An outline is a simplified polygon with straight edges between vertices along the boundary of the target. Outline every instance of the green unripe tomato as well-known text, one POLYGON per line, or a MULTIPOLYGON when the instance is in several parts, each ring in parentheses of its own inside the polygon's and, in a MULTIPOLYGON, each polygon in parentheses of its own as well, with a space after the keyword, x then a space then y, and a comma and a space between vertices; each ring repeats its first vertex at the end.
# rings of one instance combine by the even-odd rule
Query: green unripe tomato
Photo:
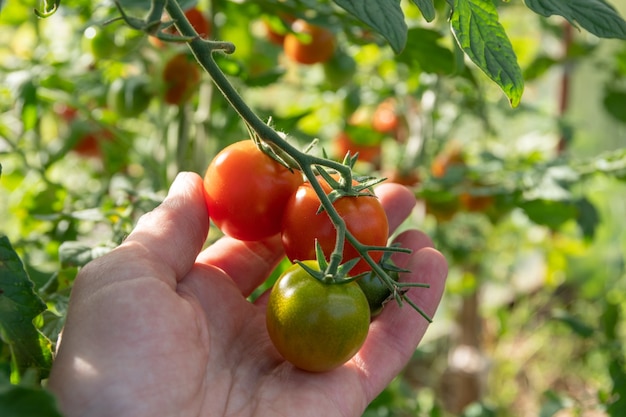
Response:
MULTIPOLYGON (((367 298, 371 313, 371 317, 374 317, 378 315, 382 312, 384 304, 391 294, 389 287, 381 280, 376 273, 372 271, 366 274, 357 280, 357 283, 367 298)), ((393 280, 398 281, 398 273, 392 271, 387 273, 393 280)))
POLYGON ((115 40, 115 32, 108 28, 99 26, 89 26, 84 32, 83 45, 84 49, 92 55, 96 59, 108 59, 117 52, 117 46, 115 40))
POLYGON ((147 109, 153 96, 153 92, 151 86, 150 81, 147 77, 139 76, 134 76, 126 78, 117 78, 111 85, 108 92, 107 100, 109 107, 123 117, 136 117, 147 109))
MULTIPOLYGON (((266 319, 267 329, 272 342, 280 354, 288 361, 300 369, 312 372, 322 372, 331 370, 342 365, 355 355, 364 343, 369 329, 370 313, 366 297, 355 282, 328 284, 320 281, 312 276, 298 264, 294 264, 279 277, 273 288, 268 301, 266 319)), ((306 265, 314 269, 319 269, 316 261, 305 261, 306 265)))
POLYGON ((337 49, 331 59, 323 63, 323 68, 326 81, 331 88, 338 89, 350 83, 357 71, 357 64, 353 57, 348 54, 344 51, 337 49))

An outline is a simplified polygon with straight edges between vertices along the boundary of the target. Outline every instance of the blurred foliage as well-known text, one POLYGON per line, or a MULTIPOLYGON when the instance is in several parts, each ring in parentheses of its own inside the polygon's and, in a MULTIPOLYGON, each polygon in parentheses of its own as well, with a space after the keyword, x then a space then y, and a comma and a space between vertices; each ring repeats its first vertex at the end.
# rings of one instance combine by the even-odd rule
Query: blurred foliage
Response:
MULTIPOLYGON (((217 58, 220 66, 253 109, 302 148, 318 138, 314 151, 340 160, 348 149, 362 153, 356 171, 383 176, 412 188, 421 203, 404 226, 427 230, 451 263, 447 294, 433 325, 408 366, 366 410, 364 416, 516 416, 585 415, 592 412, 616 417, 626 415, 626 378, 623 317, 626 243, 624 189, 626 174, 626 44, 598 37, 625 39, 624 22, 614 7, 601 0, 504 2, 484 0, 428 1, 365 0, 361 3, 378 11, 367 15, 355 1, 266 0, 251 2, 215 0, 196 4, 211 23, 213 38, 234 42, 236 53, 217 58), (291 62, 268 36, 268 27, 288 29, 289 18, 303 18, 331 29, 337 38, 338 54, 329 63, 307 66, 291 62)), ((183 169, 203 173, 209 161, 223 147, 248 136, 245 126, 204 73, 186 101, 168 105, 163 70, 171 58, 188 50, 184 43, 165 42, 127 26, 113 1, 0 1, 0 343, 0 416, 57 416, 52 397, 42 387, 65 315, 72 283, 80 267, 121 243, 140 216, 160 203, 175 174, 183 169), (151 82, 138 115, 129 118, 109 96, 115 81, 139 76, 151 82)), ((124 11, 133 18, 144 17, 151 3, 146 0, 120 1, 124 11)), ((186 8, 197 3, 191 0, 179 2, 186 8)))

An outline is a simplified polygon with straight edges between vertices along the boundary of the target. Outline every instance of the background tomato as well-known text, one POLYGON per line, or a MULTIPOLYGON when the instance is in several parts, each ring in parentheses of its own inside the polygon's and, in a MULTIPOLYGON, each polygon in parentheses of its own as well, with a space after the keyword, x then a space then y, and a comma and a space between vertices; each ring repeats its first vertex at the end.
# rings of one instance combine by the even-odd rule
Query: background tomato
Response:
POLYGON ((126 78, 118 78, 110 86, 107 99, 109 106, 121 116, 126 117, 136 117, 147 109, 153 96, 151 84, 149 78, 141 76, 133 76, 126 78))
POLYGON ((165 102, 175 105, 179 105, 189 100, 192 95, 200 84, 201 74, 199 65, 193 56, 187 53, 179 53, 170 58, 166 64, 162 75, 165 86, 165 94, 164 98, 165 102))
MULTIPOLYGON (((185 15, 188 20, 196 32, 199 34, 201 38, 206 39, 210 38, 212 31, 212 25, 203 12, 195 7, 193 7, 185 11, 185 15)), ((149 42, 156 47, 163 47, 166 43, 154 36, 149 36, 149 42)), ((175 27, 172 25, 165 30, 166 33, 177 35, 179 34, 175 27)))
POLYGON ((309 65, 326 62, 332 57, 335 50, 336 43, 335 36, 330 30, 320 26, 313 25, 303 20, 299 19, 292 24, 293 33, 286 33, 283 46, 285 54, 294 61, 301 64, 309 65))
POLYGON ((333 151, 336 158, 341 161, 349 150, 352 156, 358 152, 358 161, 371 163, 375 166, 379 165, 381 158, 381 150, 382 144, 379 142, 371 144, 365 143, 359 143, 352 139, 352 138, 346 131, 342 131, 334 137, 333 146, 333 151))
MULTIPOLYGON (((288 201, 284 214, 281 233, 283 245, 287 256, 291 261, 300 260, 315 259, 315 241, 318 241, 327 257, 331 254, 336 242, 336 231, 330 219, 325 211, 318 213, 320 202, 309 182, 300 186, 288 201)), ((333 204, 338 213, 344 220, 349 231, 363 244, 381 246, 386 245, 388 237, 388 223, 384 209, 376 197, 372 196, 360 196, 358 197, 343 197, 336 200, 333 204)), ((344 262, 361 256, 347 240, 344 245, 343 258, 344 262)), ((350 272, 354 275, 371 270, 369 266, 362 258, 350 272)), ((320 182, 327 194, 333 189, 320 177, 320 182)), ((380 260, 382 252, 370 252, 371 257, 376 261, 380 260)))
POLYGON ((95 59, 110 59, 117 49, 118 48, 115 39, 115 32, 112 28, 104 26, 91 26, 84 30, 84 34, 83 46, 95 59))
POLYGON ((331 88, 338 89, 350 83, 355 75, 357 70, 357 64, 354 58, 341 49, 337 49, 329 60, 323 63, 323 68, 326 81, 331 88))
POLYGON ((232 144, 225 148, 213 159, 205 174, 204 183, 207 194, 207 203, 211 220, 227 235, 242 240, 260 240, 279 233, 284 210, 288 200, 303 181, 300 171, 292 172, 259 150, 251 139, 232 144))
MULTIPOLYGON (((266 319, 268 333, 275 347, 285 359, 301 369, 313 372, 322 372, 331 370, 343 364, 356 354, 365 341, 369 329, 370 315, 368 303, 364 294, 356 283, 326 284, 313 277, 299 265, 295 264, 289 268, 279 277, 272 290, 268 301, 266 319)), ((307 265, 314 269, 318 268, 316 261, 306 261, 307 265)))
POLYGON ((394 100, 386 100, 378 105, 373 115, 372 124, 373 129, 381 133, 394 133, 398 128, 400 124, 400 118, 396 110, 396 106, 394 100))

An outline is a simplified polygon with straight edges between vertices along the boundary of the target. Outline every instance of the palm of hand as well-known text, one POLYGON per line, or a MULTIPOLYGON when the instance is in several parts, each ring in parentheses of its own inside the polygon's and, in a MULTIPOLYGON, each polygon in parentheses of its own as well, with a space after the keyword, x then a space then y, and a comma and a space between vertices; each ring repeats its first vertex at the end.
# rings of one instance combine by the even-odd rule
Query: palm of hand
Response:
MULTIPOLYGON (((265 296, 252 305, 245 297, 264 280, 282 256, 278 239, 246 244, 226 238, 197 255, 206 237, 208 224, 199 177, 188 175, 173 187, 167 201, 158 209, 141 220, 135 231, 121 247, 84 268, 75 285, 63 339, 50 379, 50 387, 59 397, 62 407, 68 415, 165 416, 287 416, 300 415, 357 416, 404 364, 425 332, 426 324, 415 312, 393 306, 373 323, 366 345, 347 365, 329 373, 313 374, 300 371, 283 361, 271 345, 265 329, 265 296)), ((398 237, 404 246, 415 250, 414 254, 396 261, 412 270, 419 266, 419 277, 432 281, 433 293, 418 301, 432 315, 439 301, 446 272, 445 262, 437 252, 427 248, 429 240, 417 231, 408 231, 398 237)), ((390 224, 395 228, 406 214, 398 206, 398 197, 381 197, 384 206, 396 207, 396 215, 390 209, 390 224)))

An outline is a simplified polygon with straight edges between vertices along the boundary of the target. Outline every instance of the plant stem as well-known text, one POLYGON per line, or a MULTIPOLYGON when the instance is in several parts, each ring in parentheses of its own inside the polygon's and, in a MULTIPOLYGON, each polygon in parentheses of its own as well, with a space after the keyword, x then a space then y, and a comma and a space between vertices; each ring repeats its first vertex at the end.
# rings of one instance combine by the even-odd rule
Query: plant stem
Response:
MULTIPOLYGON (((300 151, 284 139, 272 128, 257 116, 244 101, 221 70, 211 55, 218 50, 229 54, 234 52, 235 48, 233 44, 228 42, 208 41, 201 39, 185 16, 183 11, 176 0, 167 1, 166 9, 179 32, 182 36, 192 38, 189 44, 190 49, 200 64, 210 76, 218 89, 247 125, 250 130, 264 142, 273 144, 295 161, 305 177, 307 178, 336 229, 337 234, 335 247, 331 255, 325 273, 334 276, 343 258, 343 249, 346 239, 350 242, 372 268, 390 288, 394 292, 414 308, 426 319, 430 322, 430 318, 410 300, 406 296, 401 290, 402 285, 395 282, 388 275, 372 258, 368 253, 371 247, 362 244, 347 230, 345 222, 337 212, 321 185, 316 175, 313 167, 318 166, 328 167, 335 170, 341 175, 343 183, 348 191, 352 188, 352 167, 337 162, 305 153, 300 151)), ((388 248, 376 248, 380 250, 391 250, 388 248)))

